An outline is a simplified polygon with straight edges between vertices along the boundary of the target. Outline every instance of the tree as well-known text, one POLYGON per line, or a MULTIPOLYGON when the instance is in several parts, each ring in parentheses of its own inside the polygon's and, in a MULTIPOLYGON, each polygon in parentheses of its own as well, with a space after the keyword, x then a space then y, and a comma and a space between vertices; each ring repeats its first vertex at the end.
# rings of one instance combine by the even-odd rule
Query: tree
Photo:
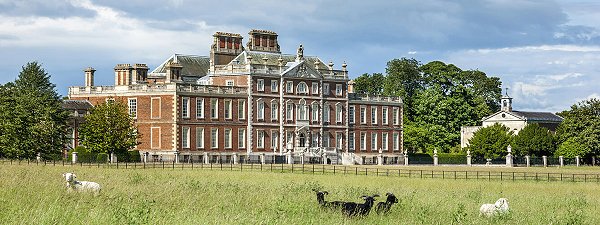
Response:
POLYGON ((355 84, 355 92, 373 95, 381 95, 382 93, 383 81, 384 83, 385 77, 380 73, 374 73, 370 76, 367 72, 354 80, 355 84))
POLYGON ((571 106, 571 109, 559 113, 564 119, 557 129, 557 134, 560 145, 559 151, 563 152, 568 149, 572 150, 576 149, 580 154, 584 153, 587 155, 579 155, 583 157, 591 155, 598 155, 600 152, 600 99, 588 99, 571 106), (568 140, 570 142, 565 144, 568 140))
POLYGON ((468 148, 474 156, 482 156, 485 158, 497 158, 503 156, 507 154, 507 148, 511 141, 512 135, 512 131, 509 132, 509 128, 503 125, 497 123, 491 126, 484 127, 475 132, 472 138, 470 139, 468 148))
POLYGON ((84 117, 85 123, 81 126, 80 134, 81 142, 91 153, 111 153, 122 154, 133 148, 138 144, 137 140, 138 136, 137 129, 134 124, 134 120, 128 113, 128 109, 126 105, 122 103, 114 101, 107 101, 107 102, 91 108, 90 113, 84 117))
POLYGON ((577 140, 580 139, 576 137, 572 137, 560 144, 556 152, 555 151, 555 156, 563 156, 567 158, 574 158, 577 156, 585 156, 590 154, 591 149, 584 145, 581 140, 577 140))
POLYGON ((36 62, 30 62, 25 65, 14 83, 7 83, 0 88, 0 116, 3 122, 0 128, 0 149, 2 149, 4 156, 12 158, 34 158, 38 152, 45 158, 61 153, 67 140, 66 136, 67 126, 68 112, 62 108, 62 100, 55 90, 55 85, 50 82, 50 77, 41 66, 36 62))
POLYGON ((387 75, 383 84, 383 94, 387 96, 400 96, 403 100, 404 106, 404 110, 407 120, 413 121, 414 112, 413 110, 414 106, 413 101, 416 96, 423 88, 423 84, 420 66, 421 66, 420 62, 414 59, 400 58, 402 59, 393 59, 387 63, 386 73, 387 75))
POLYGON ((534 123, 530 123, 521 130, 513 139, 512 149, 514 149, 515 155, 519 155, 546 156, 552 156, 556 149, 555 140, 554 135, 546 128, 540 126, 534 123))

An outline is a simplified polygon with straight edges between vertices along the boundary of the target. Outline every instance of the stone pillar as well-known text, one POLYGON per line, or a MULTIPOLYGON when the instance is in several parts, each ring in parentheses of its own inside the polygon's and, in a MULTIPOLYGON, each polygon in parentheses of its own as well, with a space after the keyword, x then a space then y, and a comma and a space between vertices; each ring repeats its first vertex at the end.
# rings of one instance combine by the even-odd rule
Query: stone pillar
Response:
POLYGON ((327 159, 325 151, 323 149, 322 156, 323 165, 326 165, 327 163, 327 159))
POLYGON ((238 154, 237 153, 233 153, 232 156, 233 164, 238 164, 238 154))
POLYGON ((433 162, 434 166, 437 166, 438 164, 438 160, 437 149, 434 149, 433 162))
POLYGON ((379 153, 377 157, 377 164, 379 165, 383 165, 383 159, 382 150, 380 147, 379 152, 379 153))
POLYGON ((563 156, 559 156, 559 161, 560 167, 563 167, 564 165, 564 157, 563 156))
POLYGON ((290 151, 286 153, 287 157, 287 163, 289 164, 293 164, 294 162, 293 153, 290 151))
POLYGON ((408 155, 406 150, 404 153, 404 165, 407 166, 409 165, 409 160, 408 155))
POLYGON ((145 152, 144 155, 144 160, 143 158, 144 162, 144 163, 148 163, 149 153, 150 152, 145 152))
POLYGON ((304 164, 305 157, 304 156, 304 152, 302 152, 300 153, 301 159, 301 164, 304 164))
POLYGON ((530 167, 530 156, 528 155, 525 156, 526 160, 526 167, 530 167))
POLYGON ((78 162, 78 152, 72 152, 72 163, 74 163, 74 164, 78 162))
POLYGON ((513 157, 511 153, 512 151, 512 149, 510 145, 508 145, 507 150, 508 153, 506 157, 506 166, 508 167, 512 167, 513 165, 513 160, 512 156, 513 157))
POLYGON ((39 151, 36 155, 36 161, 39 162, 41 161, 41 154, 39 151))
POLYGON ((578 156, 575 157, 576 162, 576 166, 579 167, 580 165, 580 157, 578 156))
POLYGON ((547 167, 547 156, 542 156, 543 162, 543 166, 546 167, 547 167))
POLYGON ((118 162, 117 155, 113 152, 111 152, 110 157, 110 162, 112 163, 116 163, 118 162))
POLYGON ((261 164, 265 164, 266 163, 265 158, 265 153, 260 153, 260 160, 261 164))
POLYGON ((209 156, 207 152, 204 152, 203 154, 204 164, 210 164, 210 161, 209 156))
POLYGON ((469 150, 467 150, 467 166, 471 166, 472 164, 472 160, 471 155, 469 150))
POLYGON ((179 151, 175 151, 174 153, 175 159, 174 158, 175 163, 179 163, 179 155, 180 155, 179 151))

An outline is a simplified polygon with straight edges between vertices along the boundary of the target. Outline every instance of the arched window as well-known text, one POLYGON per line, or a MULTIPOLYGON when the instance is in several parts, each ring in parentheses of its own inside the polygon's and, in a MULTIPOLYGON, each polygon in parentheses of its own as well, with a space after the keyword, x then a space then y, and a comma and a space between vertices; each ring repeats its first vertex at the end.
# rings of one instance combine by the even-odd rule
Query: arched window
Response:
POLYGON ((307 115, 308 108, 304 99, 301 99, 297 107, 297 119, 300 120, 308 120, 307 115))
POLYGON ((308 93, 308 88, 305 82, 300 82, 297 87, 297 93, 304 94, 308 93))

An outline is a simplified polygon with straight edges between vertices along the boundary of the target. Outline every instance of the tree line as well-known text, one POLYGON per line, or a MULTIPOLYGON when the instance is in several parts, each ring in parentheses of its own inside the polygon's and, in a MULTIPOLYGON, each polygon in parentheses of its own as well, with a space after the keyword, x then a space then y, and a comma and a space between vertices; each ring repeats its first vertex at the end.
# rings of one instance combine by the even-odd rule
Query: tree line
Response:
MULTIPOLYGON (((0 85, 0 158, 35 159, 39 154, 43 159, 62 158, 70 141, 69 121, 71 113, 63 108, 63 99, 56 91, 55 86, 50 80, 51 76, 36 62, 30 62, 23 66, 21 71, 15 81, 0 85)), ((79 132, 82 144, 87 147, 81 149, 91 153, 124 153, 137 145, 137 131, 132 118, 128 115, 127 106, 122 103, 110 101, 91 108, 90 113, 84 116, 87 123, 83 123, 79 132)))

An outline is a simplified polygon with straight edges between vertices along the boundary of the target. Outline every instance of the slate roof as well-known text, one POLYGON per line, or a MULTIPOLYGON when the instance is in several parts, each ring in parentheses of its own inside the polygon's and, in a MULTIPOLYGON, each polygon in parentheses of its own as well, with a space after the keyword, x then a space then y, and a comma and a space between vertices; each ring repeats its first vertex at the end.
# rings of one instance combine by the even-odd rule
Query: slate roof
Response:
MULTIPOLYGON (((247 56, 252 56, 252 60, 251 60, 250 64, 264 65, 264 61, 263 58, 267 58, 267 66, 279 66, 279 58, 281 57, 283 65, 285 65, 289 62, 295 62, 296 56, 297 55, 287 54, 273 53, 269 52, 249 51, 244 51, 230 62, 235 64, 236 60, 239 64, 248 65, 247 56)), ((314 62, 317 61, 320 63, 319 67, 325 69, 329 67, 317 57, 313 56, 305 56, 304 59, 310 65, 314 65, 314 62)))
POLYGON ((179 54, 175 54, 169 58, 159 66, 150 73, 149 76, 166 76, 166 65, 171 62, 175 62, 179 63, 182 67, 181 76, 184 77, 201 77, 205 76, 208 72, 210 64, 210 58, 207 56, 185 55, 179 54))
POLYGON ((87 110, 93 106, 89 101, 85 100, 63 100, 62 105, 62 106, 64 109, 77 110, 87 110))
POLYGON ((511 113, 524 118, 528 121, 543 121, 562 122, 563 118, 553 113, 547 112, 532 112, 516 111, 512 111, 511 113))

